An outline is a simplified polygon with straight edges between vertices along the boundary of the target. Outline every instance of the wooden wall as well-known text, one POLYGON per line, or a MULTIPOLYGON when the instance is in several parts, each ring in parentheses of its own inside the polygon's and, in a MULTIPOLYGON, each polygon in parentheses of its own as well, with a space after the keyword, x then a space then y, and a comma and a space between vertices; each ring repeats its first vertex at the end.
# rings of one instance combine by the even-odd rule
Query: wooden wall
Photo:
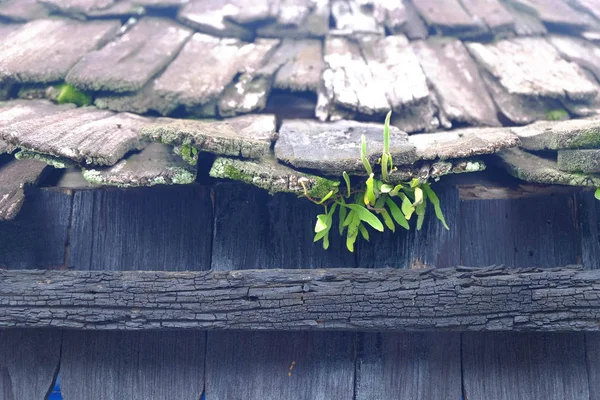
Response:
POLYGON ((59 370, 63 400, 199 400, 204 393, 207 400, 226 400, 241 399, 264 400, 294 399, 305 400, 461 400, 502 400, 529 399, 560 400, 595 400, 600 393, 600 334, 564 333, 529 334, 525 333, 413 333, 267 332, 101 332, 6 330, 0 332, 0 399, 5 400, 42 400, 50 390, 59 370))
POLYGON ((556 192, 518 198, 476 200, 461 198, 459 185, 449 183, 436 185, 450 229, 446 230, 435 218, 427 218, 422 232, 398 230, 395 234, 373 232, 371 243, 360 242, 354 254, 348 252, 342 239, 334 234, 330 249, 326 251, 312 241, 314 220, 321 207, 292 195, 270 195, 259 189, 237 183, 221 183, 214 186, 191 185, 179 187, 65 192, 55 189, 32 190, 23 209, 14 221, 0 222, 0 268, 69 268, 85 270, 222 270, 264 268, 383 267, 403 268, 423 264, 440 267, 460 265, 475 266, 495 265, 552 267, 580 263, 595 269, 600 251, 600 205, 591 192, 556 192))

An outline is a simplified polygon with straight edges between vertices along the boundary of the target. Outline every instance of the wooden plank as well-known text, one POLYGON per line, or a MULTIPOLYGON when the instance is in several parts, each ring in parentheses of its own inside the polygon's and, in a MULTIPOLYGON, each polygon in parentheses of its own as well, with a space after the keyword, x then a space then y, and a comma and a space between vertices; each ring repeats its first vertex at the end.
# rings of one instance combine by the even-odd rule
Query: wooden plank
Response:
POLYGON ((21 208, 25 199, 25 188, 31 185, 37 184, 42 173, 47 167, 46 163, 30 160, 14 160, 4 165, 0 166, 0 221, 9 220, 13 219, 17 215, 21 208))
POLYGON ((545 38, 535 38, 520 38, 498 41, 490 44, 474 43, 467 44, 468 49, 483 69, 483 76, 499 109, 508 119, 517 124, 526 124, 539 119, 548 119, 546 113, 550 110, 563 110, 559 101, 573 101, 586 104, 592 101, 598 92, 598 84, 585 74, 584 70, 576 64, 564 60, 556 49, 545 38))
POLYGON ((356 385, 355 400, 411 399, 418 400, 438 399, 443 400, 453 400, 460 399, 462 394, 461 372, 460 333, 367 333, 359 335, 357 364, 356 369, 356 385))
POLYGON ((3 400, 34 400, 45 399, 52 388, 58 370, 61 353, 62 332, 57 330, 38 330, 17 329, 13 330, 0 330, 0 395, 3 400))
POLYGON ((0 271, 0 327, 51 327, 90 330, 206 329, 211 330, 283 330, 449 331, 598 331, 600 315, 600 271, 585 271, 581 266, 556 269, 514 269, 509 267, 428 269, 413 270, 356 268, 304 270, 291 269, 199 272, 121 271, 0 271))
POLYGON ((487 27, 483 24, 476 20, 466 11, 458 0, 446 0, 442 2, 431 0, 422 0, 418 1, 413 1, 413 3, 423 18, 429 26, 445 36, 454 36, 465 37, 481 35, 487 31, 487 27))
POLYGON ((585 340, 586 356, 587 364, 587 369, 589 381, 590 399, 597 399, 600 395, 600 334, 592 333, 585 333, 585 340))
POLYGON ((65 245, 67 241, 67 234, 71 209, 71 195, 62 192, 47 190, 32 189, 28 192, 22 208, 19 214, 14 220, 0 222, 0 268, 11 268, 15 269, 32 268, 46 268, 64 265, 65 253, 65 245))
POLYGON ((165 68, 175 57, 184 44, 192 34, 191 30, 171 21, 161 18, 143 18, 124 34, 101 49, 87 54, 71 69, 66 77, 67 82, 79 88, 90 91, 131 92, 139 90, 154 76, 165 68))
POLYGON ((534 14, 547 25, 552 26, 564 27, 578 29, 583 29, 591 27, 597 24, 592 17, 587 15, 572 8, 567 3, 567 1, 559 0, 510 0, 515 6, 524 12, 534 14))
POLYGON ((65 331, 64 336, 61 366, 61 391, 63 400, 97 399, 110 400, 128 399, 135 400, 160 399, 196 400, 201 399, 204 383, 204 365, 206 334, 202 332, 186 332, 182 331, 162 332, 83 332, 65 331))
POLYGON ((439 198, 445 218, 451 230, 446 230, 441 223, 436 219, 432 209, 428 207, 422 231, 417 231, 413 221, 411 230, 407 231, 399 227, 395 233, 388 231, 382 234, 374 233, 369 243, 358 241, 357 262, 359 267, 370 268, 390 267, 395 268, 421 268, 425 266, 434 266, 442 268, 460 264, 460 255, 459 224, 461 220, 457 190, 453 186, 441 184, 432 186, 439 198))
POLYGON ((188 163, 175 154, 172 147, 161 143, 151 143, 140 152, 132 154, 120 161, 112 167, 84 170, 83 175, 90 183, 98 185, 124 187, 148 187, 156 185, 191 184, 196 180, 197 168, 194 162, 188 163))
POLYGON ((600 268, 597 262, 600 258, 600 202, 594 196, 593 192, 582 192, 575 196, 575 202, 577 209, 577 226, 580 230, 581 240, 581 263, 587 268, 593 269, 600 268))
POLYGON ((215 186, 215 228, 212 252, 212 270, 226 270, 264 268, 308 268, 355 267, 354 256, 345 249, 345 243, 338 235, 332 235, 330 248, 324 251, 319 244, 313 244, 314 224, 317 215, 322 212, 322 208, 305 199, 298 199, 296 195, 278 194, 271 196, 265 191, 237 183, 226 183, 215 186), (242 229, 239 222, 244 220, 242 229))
POLYGON ((327 35, 329 31, 330 13, 330 2, 327 0, 280 0, 277 16, 272 22, 268 21, 263 21, 261 25, 255 30, 258 37, 296 38, 294 39, 322 37, 327 35))
POLYGON ((462 42, 458 40, 444 41, 413 42, 412 46, 416 53, 427 78, 440 97, 440 106, 448 120, 461 124, 493 126, 499 126, 496 108, 492 99, 488 92, 475 64, 462 42))
POLYGON ((224 333, 208 333, 206 368, 206 399, 222 400, 246 398, 251 399, 288 399, 345 400, 353 398, 354 384, 354 356, 355 334, 350 332, 294 333, 270 332, 241 332, 237 333, 228 332, 224 333))
POLYGON ((45 18, 49 15, 49 11, 46 7, 36 0, 7 0, 0 3, 0 18, 15 22, 23 22, 32 20, 45 18))
POLYGON ((187 186, 101 191, 83 191, 74 193, 73 215, 71 233, 69 267, 84 270, 192 270, 203 270, 209 268, 212 236, 212 207, 209 190, 197 185, 187 186))
POLYGON ((591 71, 597 79, 600 79, 600 47, 588 41, 575 37, 552 35, 549 38, 551 44, 555 46, 562 56, 568 60, 576 63, 587 70, 591 71))
POLYGON ((484 21, 487 26, 494 35, 504 35, 512 33, 514 31, 515 19, 500 1, 496 0, 461 0, 461 2, 464 7, 472 17, 484 21))
POLYGON ((81 22, 63 19, 43 19, 30 22, 0 41, 0 52, 3 56, 0 60, 0 79, 25 83, 42 83, 62 81, 73 66, 86 53, 102 46, 114 36, 121 25, 119 21, 114 20, 81 22))
POLYGON ((355 0, 331 0, 331 15, 334 25, 336 34, 351 36, 356 35, 371 34, 384 36, 385 32, 383 21, 377 18, 367 9, 363 8, 359 2, 355 0))
POLYGON ((108 111, 100 111, 92 107, 82 107, 65 111, 58 107, 56 113, 40 118, 33 118, 0 127, 0 138, 4 138, 8 142, 28 150, 41 153, 46 157, 54 158, 60 163, 70 160, 74 162, 91 165, 113 165, 123 157, 127 152, 142 148, 140 129, 149 123, 151 119, 132 114, 114 114, 108 111))
POLYGON ((157 96, 168 102, 182 105, 190 109, 218 100, 225 88, 234 81, 235 76, 241 73, 253 73, 265 63, 270 53, 279 42, 275 40, 258 40, 255 44, 229 39, 221 39, 196 32, 189 40, 175 59, 158 79, 154 83, 153 87, 157 96))
POLYGON ((556 267, 580 262, 581 248, 581 239, 576 214, 574 197, 572 193, 514 199, 461 201, 460 212, 462 217, 460 223, 461 241, 461 249, 460 264, 470 266, 477 266, 491 264, 499 264, 514 267, 556 267))
POLYGON ((464 333, 462 341, 463 363, 463 379, 466 399, 490 399, 499 400, 532 399, 559 400, 569 399, 578 400, 588 400, 595 397, 590 397, 586 367, 584 336, 580 333, 518 333, 464 333))

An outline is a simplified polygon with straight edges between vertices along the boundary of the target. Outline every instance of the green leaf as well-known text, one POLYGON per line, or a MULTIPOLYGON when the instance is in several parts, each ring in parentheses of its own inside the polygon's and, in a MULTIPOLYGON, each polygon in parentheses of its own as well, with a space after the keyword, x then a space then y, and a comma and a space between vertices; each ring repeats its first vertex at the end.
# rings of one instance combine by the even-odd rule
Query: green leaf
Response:
POLYGON ((363 226, 365 225, 360 224, 358 228, 361 235, 365 240, 369 241, 369 234, 368 230, 363 226))
POLYGON ((383 184, 380 189, 383 194, 389 193, 394 189, 393 186, 392 186, 388 184, 383 184))
POLYGON ((325 237, 328 233, 329 231, 329 229, 325 229, 315 234, 313 241, 314 242, 316 242, 320 240, 325 237))
POLYGON ((410 183, 411 188, 416 188, 418 186, 420 182, 418 178, 413 178, 410 183))
POLYGON ((402 199, 401 209, 407 220, 411 220, 410 219, 415 210, 410 200, 407 196, 400 192, 400 196, 402 199))
POLYGON ((385 198, 386 200, 387 196, 382 196, 378 198, 375 204, 375 208, 379 209, 383 208, 384 202, 385 204, 385 198))
POLYGON ((317 203, 315 203, 320 205, 322 204, 330 198, 334 193, 334 191, 332 190, 317 203))
POLYGON ((379 211, 379 212, 382 216, 384 220, 385 225, 393 232, 395 232, 395 227, 394 223, 387 210, 381 210, 383 211, 379 211))
POLYGON ((327 234, 324 236, 323 241, 323 246, 324 250, 327 250, 329 247, 329 236, 328 234, 329 230, 327 230, 327 234))
POLYGON ((360 220, 358 213, 354 213, 353 218, 348 228, 347 235, 346 245, 349 251, 354 252, 354 244, 357 238, 359 232, 360 220))
POLYGON ((365 193, 365 204, 371 205, 372 206, 376 203, 376 199, 374 191, 374 174, 371 173, 369 177, 366 182, 366 185, 367 189, 365 193))
POLYGON ((361 140, 362 141, 361 146, 361 160, 366 170, 368 175, 372 175, 372 168, 368 159, 367 158, 367 148, 366 139, 365 135, 362 135, 361 140))
POLYGON ((389 192, 389 195, 394 197, 399 195, 400 190, 404 187, 400 184, 399 184, 395 186, 391 192, 389 192))
POLYGON ((347 208, 343 206, 345 203, 342 197, 341 201, 341 205, 339 215, 339 234, 342 235, 345 228, 344 222, 346 218, 347 214, 347 208))
POLYGON ((381 160, 381 168, 382 176, 383 180, 387 182, 388 180, 388 165, 389 167, 388 155, 385 151, 382 155, 381 160))
POLYGON ((356 204, 348 204, 345 206, 356 212, 356 214, 360 219, 368 224, 375 229, 382 232, 384 230, 383 225, 379 219, 374 214, 364 207, 360 205, 356 204))
MULTIPOLYGON (((386 116, 384 124, 384 133, 383 150, 383 154, 389 153, 390 135, 389 128, 392 112, 390 110, 386 116)), ((381 165, 385 164, 384 160, 381 165)))
POLYGON ((343 171, 343 177, 345 181, 347 188, 347 197, 350 197, 351 193, 351 189, 350 178, 346 171, 343 171))
POLYGON ((596 189, 595 194, 595 198, 598 200, 600 200, 600 187, 596 189))
POLYGON ((327 214, 321 214, 317 216, 317 221, 315 227, 315 232, 318 233, 330 227, 327 214))
POLYGON ((355 215, 355 212, 351 210, 348 214, 346 218, 343 223, 343 227, 347 227, 352 221, 355 215))
POLYGON ((386 200, 386 204, 387 204, 392 216, 397 223, 401 226, 407 230, 411 229, 404 215, 400 209, 397 205, 391 198, 387 198, 386 200))
POLYGON ((413 204, 415 207, 419 205, 424 202, 424 195, 423 191, 420 187, 416 187, 415 190, 414 195, 415 193, 415 200, 413 204))
POLYGON ((435 193, 431 188, 429 184, 424 184, 423 189, 427 197, 431 203, 434 207, 434 209, 436 216, 442 223, 445 228, 449 231, 449 228, 446 222, 441 209, 439 199, 435 193))
POLYGON ((417 206, 415 212, 418 216, 417 221, 417 230, 421 230, 424 220, 425 212, 426 208, 426 204, 427 203, 423 202, 417 206))

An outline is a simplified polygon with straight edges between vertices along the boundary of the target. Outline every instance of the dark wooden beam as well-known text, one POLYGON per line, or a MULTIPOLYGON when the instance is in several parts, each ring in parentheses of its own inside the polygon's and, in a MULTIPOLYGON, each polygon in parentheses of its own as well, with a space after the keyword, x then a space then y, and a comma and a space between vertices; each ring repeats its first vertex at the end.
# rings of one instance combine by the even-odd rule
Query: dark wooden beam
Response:
POLYGON ((478 269, 458 267, 446 269, 403 270, 393 269, 251 270, 223 272, 216 271, 194 272, 153 272, 0 270, 0 327, 55 327, 59 328, 123 330, 168 329, 247 330, 310 330, 439 331, 452 330, 475 331, 600 331, 600 270, 584 270, 578 266, 555 269, 511 269, 500 267, 478 269))

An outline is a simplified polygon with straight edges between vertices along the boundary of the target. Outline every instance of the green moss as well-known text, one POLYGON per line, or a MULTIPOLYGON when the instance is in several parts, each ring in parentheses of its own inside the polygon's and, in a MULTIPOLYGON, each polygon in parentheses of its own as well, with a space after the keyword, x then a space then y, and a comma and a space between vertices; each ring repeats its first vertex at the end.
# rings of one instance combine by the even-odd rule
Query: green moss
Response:
POLYGON ((196 166, 198 159, 198 151, 195 147, 185 144, 187 145, 176 146, 174 149, 175 154, 179 155, 185 162, 192 166, 196 166))
POLYGON ((597 129, 588 129, 590 130, 583 131, 573 137, 573 139, 568 143, 568 148, 572 149, 589 148, 600 148, 600 131, 597 129))
POLYGON ((559 121, 569 119, 570 117, 567 111, 563 109, 557 109, 555 110, 549 110, 545 112, 545 117, 547 120, 554 121, 559 121))
POLYGON ((316 181, 312 186, 308 192, 309 196, 314 199, 320 199, 324 197, 331 191, 337 194, 340 182, 317 176, 311 176, 316 181))
POLYGON ((80 91, 73 86, 69 84, 63 84, 58 87, 59 93, 56 100, 59 104, 72 103, 78 106, 87 106, 92 104, 92 100, 91 96, 80 91))
POLYGON ((224 175, 229 179, 241 181, 247 183, 253 183, 253 175, 244 172, 237 168, 233 165, 229 164, 224 164, 224 175))
POLYGON ((68 159, 61 157, 59 157, 49 154, 33 151, 27 149, 23 149, 15 154, 15 158, 20 159, 27 159, 40 161, 45 163, 55 168, 60 169, 64 169, 76 166, 76 163, 68 159))

